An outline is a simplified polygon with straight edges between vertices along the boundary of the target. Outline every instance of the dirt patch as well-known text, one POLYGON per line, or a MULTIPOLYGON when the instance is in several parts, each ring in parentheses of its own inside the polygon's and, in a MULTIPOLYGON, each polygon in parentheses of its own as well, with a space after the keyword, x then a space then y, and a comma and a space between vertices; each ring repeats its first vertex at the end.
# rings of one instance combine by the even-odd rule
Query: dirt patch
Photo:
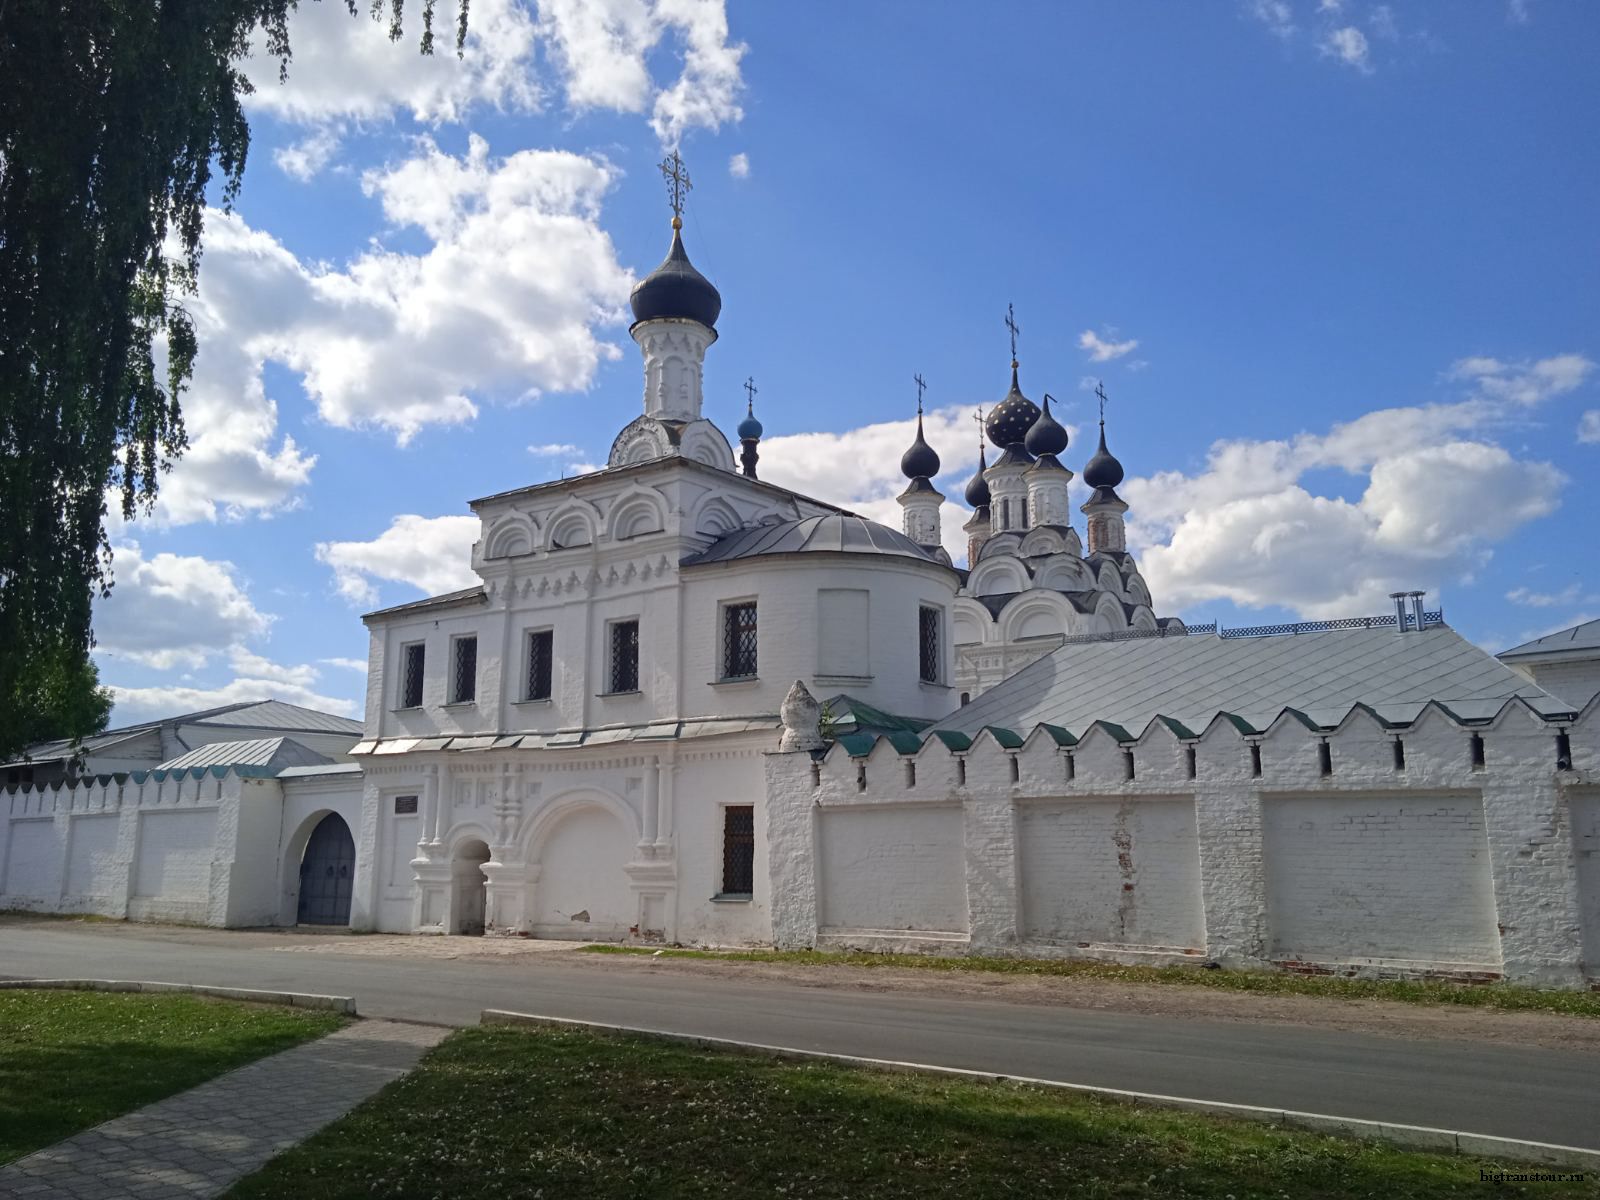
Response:
POLYGON ((810 987, 869 992, 900 992, 949 997, 969 996, 989 1001, 1114 1011, 1205 1020, 1289 1024, 1412 1039, 1460 1040, 1600 1051, 1600 1019, 1552 1013, 1515 1012, 1444 1005, 1424 1006, 1392 1001, 1232 992, 1199 986, 1138 984, 1055 976, 1023 976, 907 968, 732 962, 714 960, 582 953, 563 958, 563 966, 585 959, 603 964, 604 969, 657 973, 713 975, 810 987))

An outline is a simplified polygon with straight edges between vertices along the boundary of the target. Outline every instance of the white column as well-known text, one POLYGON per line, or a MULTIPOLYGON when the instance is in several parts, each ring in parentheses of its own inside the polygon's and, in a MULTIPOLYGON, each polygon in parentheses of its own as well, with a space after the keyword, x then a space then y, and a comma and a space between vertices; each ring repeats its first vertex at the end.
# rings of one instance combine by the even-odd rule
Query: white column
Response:
POLYGON ((647 765, 645 770, 644 785, 643 834, 640 847, 652 846, 656 842, 659 829, 660 776, 662 768, 658 760, 647 765))

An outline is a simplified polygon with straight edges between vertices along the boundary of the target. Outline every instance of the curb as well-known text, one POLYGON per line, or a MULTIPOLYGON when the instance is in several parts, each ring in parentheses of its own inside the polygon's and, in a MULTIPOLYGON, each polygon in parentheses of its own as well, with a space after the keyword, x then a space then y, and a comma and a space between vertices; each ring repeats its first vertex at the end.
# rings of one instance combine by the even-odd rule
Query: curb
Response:
POLYGON ((149 981, 74 979, 0 979, 0 990, 57 990, 146 993, 185 993, 217 998, 310 1009, 330 1010, 352 1016, 358 1015, 354 998, 350 997, 149 981))
POLYGON ((670 1042, 788 1059, 820 1060, 873 1069, 1019 1084, 1128 1101, 1143 1105, 1229 1117, 1310 1132, 1384 1142, 1422 1151, 1575 1167, 1600 1171, 1600 1151, 1482 1134, 1140 1092, 1053 1080, 894 1060, 888 1060, 559 1017, 486 1009, 480 1015, 481 1026, 523 1026, 569 1028, 632 1035, 670 1042))

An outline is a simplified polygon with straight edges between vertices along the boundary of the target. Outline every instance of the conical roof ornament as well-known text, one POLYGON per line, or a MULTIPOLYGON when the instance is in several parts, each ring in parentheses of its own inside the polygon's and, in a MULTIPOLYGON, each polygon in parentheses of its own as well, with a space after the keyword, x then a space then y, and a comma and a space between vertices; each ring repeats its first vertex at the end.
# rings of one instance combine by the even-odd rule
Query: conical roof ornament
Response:
POLYGON ((1102 383, 1097 385, 1096 392, 1100 405, 1099 438, 1097 450, 1085 466, 1082 476, 1083 481, 1088 487, 1114 489, 1124 478, 1124 467, 1107 449, 1105 433, 1104 408, 1107 398, 1102 383))
POLYGON ((630 296, 630 303, 636 323, 656 319, 671 318, 690 319, 713 329, 721 308, 720 292, 691 264, 683 245, 681 213, 691 185, 688 172, 675 149, 659 166, 667 182, 669 198, 674 214, 672 220, 673 237, 668 255, 658 267, 635 286, 630 296))
POLYGON ((1051 414, 1050 407, 1053 398, 1048 393, 1043 396, 1042 412, 1026 434, 1024 444, 1029 453, 1037 457, 1048 455, 1058 455, 1067 449, 1070 439, 1069 433, 1051 414))
POLYGON ((975 418, 979 425, 980 431, 979 442, 980 458, 977 470, 966 486, 964 494, 967 503, 975 509, 987 506, 991 501, 990 489, 984 474, 987 468, 985 444, 983 434, 985 423, 984 415, 980 406, 975 418))
POLYGON ((927 384, 919 372, 913 377, 918 389, 916 438, 911 446, 901 458, 901 472, 909 479, 930 479, 938 474, 940 467, 940 457, 925 440, 923 426, 923 393, 927 384))

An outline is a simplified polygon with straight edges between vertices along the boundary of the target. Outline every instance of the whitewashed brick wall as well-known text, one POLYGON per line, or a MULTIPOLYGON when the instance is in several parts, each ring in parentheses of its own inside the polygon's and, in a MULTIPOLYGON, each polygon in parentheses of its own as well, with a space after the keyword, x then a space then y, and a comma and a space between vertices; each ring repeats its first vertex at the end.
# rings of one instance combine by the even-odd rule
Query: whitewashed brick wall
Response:
POLYGON ((958 804, 936 807, 899 805, 893 810, 869 807, 832 809, 820 821, 820 872, 827 883, 820 909, 824 930, 966 931, 967 925, 965 874, 962 867, 962 811, 958 804))

